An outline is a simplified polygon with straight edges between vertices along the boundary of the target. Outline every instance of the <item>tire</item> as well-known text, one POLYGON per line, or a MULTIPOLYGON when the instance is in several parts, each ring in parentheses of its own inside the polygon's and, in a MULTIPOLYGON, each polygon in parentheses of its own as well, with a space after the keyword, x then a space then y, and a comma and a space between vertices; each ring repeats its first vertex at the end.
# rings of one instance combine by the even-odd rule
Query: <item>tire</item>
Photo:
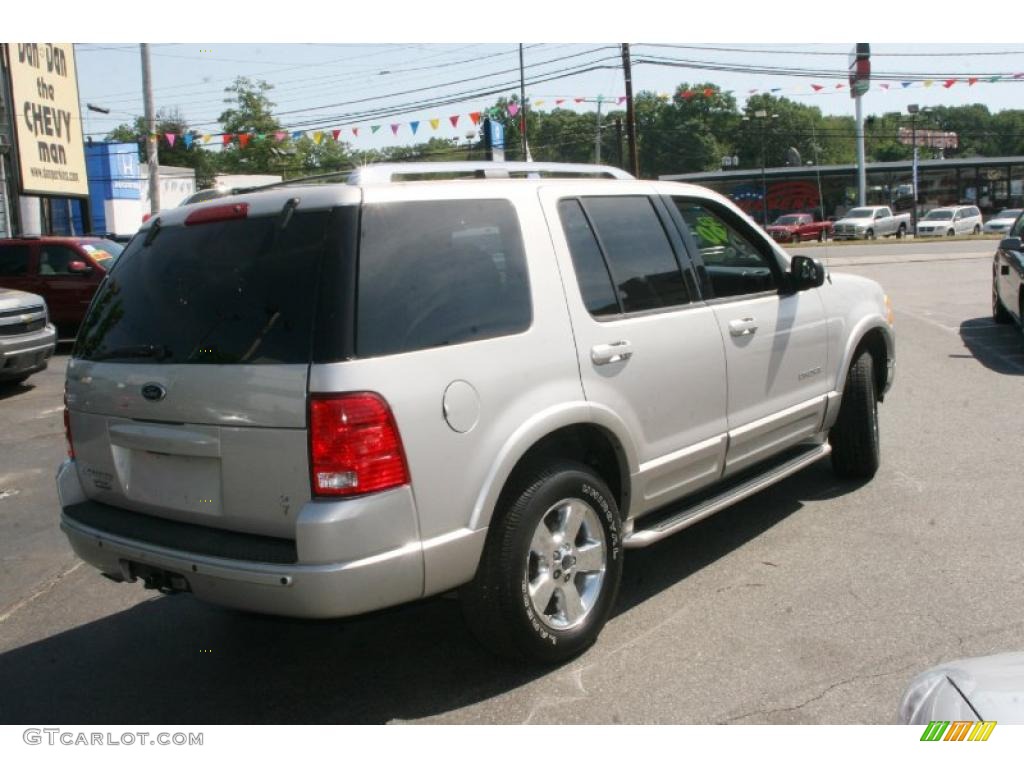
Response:
POLYGON ((981 232, 981 226, 976 224, 973 229, 972 234, 976 236, 980 234, 981 232))
POLYGON ((1011 322, 1013 318, 1004 306, 998 294, 995 284, 993 284, 992 291, 992 316, 994 321, 999 324, 1007 324, 1011 322))
POLYGON ((483 644, 499 655, 545 663, 559 663, 571 659, 593 644, 614 608, 622 572, 621 522, 617 505, 606 484, 583 464, 563 462, 524 472, 501 494, 475 580, 462 589, 462 603, 467 622, 483 644))
POLYGON ((866 239, 869 240, 875 240, 875 233, 873 229, 868 229, 866 233, 866 239))
POLYGON ((865 350, 861 353, 849 370, 838 417, 828 436, 832 449, 832 463, 834 471, 842 478, 870 479, 875 475, 880 465, 880 452, 876 390, 873 370, 874 362, 871 353, 865 350))
POLYGON ((948 237, 954 237, 956 234, 955 230, 951 228, 946 233, 948 237))
POLYGON ((906 225, 901 224, 898 229, 896 233, 896 239, 903 239, 906 235, 906 225))

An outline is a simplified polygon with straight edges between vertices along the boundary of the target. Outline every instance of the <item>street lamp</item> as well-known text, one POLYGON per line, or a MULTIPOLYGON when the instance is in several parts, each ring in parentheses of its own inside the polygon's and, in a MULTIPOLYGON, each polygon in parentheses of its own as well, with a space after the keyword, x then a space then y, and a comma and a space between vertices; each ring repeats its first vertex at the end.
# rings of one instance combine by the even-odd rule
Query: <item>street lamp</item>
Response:
POLYGON ((779 117, 776 113, 769 115, 766 110, 760 109, 754 111, 751 118, 749 115, 742 118, 744 122, 750 122, 752 118, 758 121, 760 126, 761 142, 761 158, 762 184, 762 205, 763 225, 767 226, 768 222, 767 194, 766 175, 766 161, 765 128, 766 124, 769 119, 775 120, 779 117))

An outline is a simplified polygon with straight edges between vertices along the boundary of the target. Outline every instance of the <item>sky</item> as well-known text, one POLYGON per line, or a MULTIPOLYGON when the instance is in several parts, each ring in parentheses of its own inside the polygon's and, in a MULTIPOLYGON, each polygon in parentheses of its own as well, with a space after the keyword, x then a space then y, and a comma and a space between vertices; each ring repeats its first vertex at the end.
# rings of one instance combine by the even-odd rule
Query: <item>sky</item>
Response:
MULTIPOLYGON (((905 110, 909 103, 925 106, 983 103, 993 110, 1022 107, 1024 63, 1024 43, 980 41, 953 44, 914 42, 915 16, 880 3, 858 2, 859 16, 891 20, 883 32, 844 25, 842 9, 790 13, 784 4, 767 13, 737 2, 721 13, 680 9, 667 19, 664 4, 631 1, 632 16, 614 24, 594 22, 593 4, 563 3, 556 7, 529 0, 515 7, 523 17, 479 18, 471 9, 399 3, 353 3, 297 13, 266 15, 242 2, 192 15, 168 11, 142 20, 138 4, 124 3, 124 24, 110 24, 92 10, 67 29, 75 40, 81 102, 111 110, 108 115, 83 111, 83 131, 98 140, 117 124, 130 122, 143 111, 138 39, 150 39, 156 108, 178 110, 199 134, 218 134, 225 87, 238 76, 268 80, 278 119, 286 130, 342 130, 341 139, 360 149, 425 141, 434 136, 464 140, 472 126, 468 114, 489 107, 498 96, 518 93, 519 42, 523 39, 527 98, 539 109, 566 108, 593 113, 599 96, 613 109, 625 91, 617 38, 648 41, 632 43, 635 92, 674 93, 681 82, 712 82, 735 95, 741 105, 755 88, 819 107, 826 114, 852 115, 854 107, 844 81, 851 43, 833 38, 839 32, 854 39, 891 38, 872 43, 873 87, 864 99, 865 115, 905 110), (715 68, 768 68, 762 72, 720 71, 715 68), (507 42, 473 42, 485 34, 507 42), (230 40, 219 43, 196 39, 208 35, 230 40), (808 40, 832 34, 833 40, 817 43, 808 40), (798 76, 793 70, 811 70, 812 76, 798 76), (947 89, 942 82, 953 77, 958 81, 947 89)), ((35 39, 61 32, 27 17, 13 21, 22 38, 35 39)), ((64 21, 72 21, 77 7, 69 3, 64 21)), ((1001 31, 982 27, 995 41, 1001 31)))

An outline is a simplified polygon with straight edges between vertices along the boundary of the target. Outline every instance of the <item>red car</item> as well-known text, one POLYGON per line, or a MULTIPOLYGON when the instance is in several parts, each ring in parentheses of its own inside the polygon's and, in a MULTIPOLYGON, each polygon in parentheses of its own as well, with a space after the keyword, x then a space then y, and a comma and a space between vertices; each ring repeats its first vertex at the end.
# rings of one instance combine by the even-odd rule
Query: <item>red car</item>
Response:
POLYGON ((44 236, 0 239, 0 286, 25 291, 43 296, 47 305, 51 322, 56 325, 61 336, 74 335, 85 314, 94 293, 123 250, 123 246, 110 240, 97 237, 71 237, 44 236))
POLYGON ((815 240, 824 241, 832 235, 832 221, 816 221, 812 213, 793 213, 781 216, 765 229, 778 242, 800 242, 804 240, 815 240))

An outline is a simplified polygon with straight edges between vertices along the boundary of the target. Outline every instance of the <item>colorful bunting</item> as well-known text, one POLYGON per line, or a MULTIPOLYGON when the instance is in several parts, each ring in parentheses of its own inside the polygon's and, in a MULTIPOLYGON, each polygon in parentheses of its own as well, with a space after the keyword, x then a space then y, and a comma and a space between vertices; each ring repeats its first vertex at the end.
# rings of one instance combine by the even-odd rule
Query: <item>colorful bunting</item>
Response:
POLYGON ((904 89, 910 87, 912 83, 909 81, 902 81, 901 84, 904 89))
POLYGON ((890 86, 888 83, 881 83, 880 86, 883 90, 888 90, 890 86))
POLYGON ((393 132, 394 133, 392 134, 397 136, 398 131, 400 127, 400 124, 391 124, 391 128, 393 132))
POLYGON ((934 81, 930 79, 927 79, 923 81, 924 83, 924 87, 931 87, 934 81))
POLYGON ((520 110, 520 106, 514 103, 510 103, 507 107, 507 109, 509 116, 514 117, 517 115, 520 110))
POLYGON ((811 88, 816 92, 819 92, 824 89, 824 85, 815 84, 811 84, 811 88))
POLYGON ((420 124, 420 121, 410 121, 409 125, 413 135, 417 133, 418 128, 420 124))
POLYGON ((688 101, 692 99, 695 94, 692 90, 686 89, 688 90, 683 91, 680 95, 684 100, 688 101))
POLYGON ((958 80, 955 78, 944 80, 943 87, 947 89, 951 88, 958 80))
POLYGON ((713 88, 708 87, 704 89, 703 93, 704 97, 709 98, 713 96, 715 92, 713 88))
POLYGON ((620 104, 620 105, 626 101, 626 96, 620 96, 618 99, 618 104, 620 104))
POLYGON ((173 148, 175 141, 177 137, 174 133, 169 132, 165 134, 165 136, 167 141, 169 145, 173 148))
POLYGON ((222 135, 222 142, 225 146, 229 144, 232 138, 231 134, 226 133, 222 135))
POLYGON ((556 106, 558 106, 562 104, 567 100, 563 98, 564 99, 556 99, 555 102, 556 106))
POLYGON ((458 115, 454 115, 449 117, 449 119, 453 128, 457 127, 460 116, 458 115))
POLYGON ((301 131, 293 131, 291 135, 291 138, 296 141, 297 141, 303 137, 303 132, 301 131))
POLYGON ((334 129, 332 132, 333 139, 337 142, 341 133, 341 129, 334 129))
POLYGON ((183 139, 186 149, 190 149, 192 145, 194 138, 192 133, 188 133, 183 136, 183 139))
POLYGON ((288 135, 286 131, 279 131, 275 133, 276 139, 280 142, 285 141, 288 135))
POLYGON ((431 126, 432 130, 438 130, 441 121, 437 118, 432 118, 428 121, 431 126))
POLYGON ((242 133, 238 135, 239 143, 241 148, 246 148, 249 142, 251 137, 249 133, 242 133))
POLYGON ((971 77, 969 78, 968 79, 968 86, 972 86, 979 82, 979 78, 975 77, 971 77))
POLYGON ((352 130, 354 136, 358 137, 359 128, 357 127, 353 127, 352 130))
POLYGON ((322 141, 323 137, 323 131, 314 131, 313 134, 313 139, 318 146, 322 141))
POLYGON ((473 112, 469 114, 469 116, 474 126, 475 125, 478 125, 480 121, 481 117, 481 112, 473 112))
POLYGON ((371 126, 371 134, 375 134, 376 133, 380 130, 381 126, 379 125, 375 125, 371 126))

